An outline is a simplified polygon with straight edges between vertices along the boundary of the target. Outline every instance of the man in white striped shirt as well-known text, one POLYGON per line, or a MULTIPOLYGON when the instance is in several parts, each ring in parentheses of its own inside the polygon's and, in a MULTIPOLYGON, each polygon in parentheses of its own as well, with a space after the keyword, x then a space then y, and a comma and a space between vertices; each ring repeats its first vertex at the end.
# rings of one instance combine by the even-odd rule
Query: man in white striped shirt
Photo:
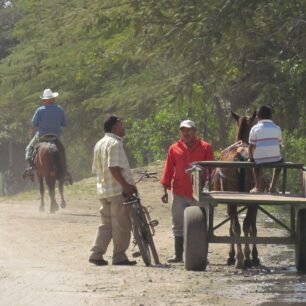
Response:
MULTIPOLYGON (((280 151, 282 139, 281 131, 280 127, 275 124, 272 120, 272 112, 270 106, 262 106, 257 110, 258 123, 252 127, 249 137, 249 159, 257 164, 278 162, 282 161, 281 153, 280 151)), ((255 183, 255 187, 250 192, 259 192, 263 191, 261 184, 261 178, 262 172, 260 168, 254 168, 253 170, 255 183)), ((275 188, 277 180, 281 170, 278 168, 273 170, 273 174, 271 184, 269 190, 271 192, 275 192, 275 188)))
POLYGON ((131 234, 131 224, 125 206, 123 206, 123 198, 122 193, 129 195, 135 193, 136 189, 126 154, 123 147, 122 137, 125 135, 125 129, 122 122, 117 116, 109 115, 104 122, 104 126, 105 136, 96 143, 94 150, 94 156, 92 170, 97 176, 97 190, 101 205, 100 213, 102 222, 98 229, 88 262, 101 266, 109 264, 103 257, 111 240, 113 240, 113 256, 112 261, 113 265, 134 265, 137 261, 130 261, 127 257, 125 253, 129 246, 131 234))

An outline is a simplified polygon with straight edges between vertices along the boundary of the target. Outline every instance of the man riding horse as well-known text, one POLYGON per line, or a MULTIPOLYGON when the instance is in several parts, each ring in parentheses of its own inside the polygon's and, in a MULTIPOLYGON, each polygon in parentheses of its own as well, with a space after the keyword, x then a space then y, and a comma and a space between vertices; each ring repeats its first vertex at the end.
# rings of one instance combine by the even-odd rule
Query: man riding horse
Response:
POLYGON ((23 176, 31 178, 33 181, 34 175, 34 159, 35 145, 42 141, 46 141, 49 135, 55 139, 55 143, 59 151, 60 157, 60 164, 61 170, 64 175, 64 181, 72 183, 72 179, 71 175, 67 170, 66 158, 65 153, 65 149, 59 138, 61 132, 61 128, 66 126, 66 115, 62 107, 61 107, 55 103, 55 99, 58 95, 58 93, 54 92, 50 89, 45 89, 43 93, 40 97, 44 105, 37 108, 32 119, 32 129, 36 132, 34 136, 26 148, 25 158, 29 165, 25 172, 23 176))

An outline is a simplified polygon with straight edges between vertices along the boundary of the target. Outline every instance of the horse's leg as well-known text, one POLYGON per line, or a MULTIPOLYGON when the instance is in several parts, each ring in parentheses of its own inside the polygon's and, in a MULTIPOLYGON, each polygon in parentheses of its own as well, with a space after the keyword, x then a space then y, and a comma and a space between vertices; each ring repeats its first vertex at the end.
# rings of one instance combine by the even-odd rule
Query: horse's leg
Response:
MULTIPOLYGON (((231 220, 231 229, 230 234, 235 237, 240 237, 241 233, 241 228, 238 217, 237 210, 237 206, 235 205, 228 205, 228 210, 229 216, 231 220)), ((244 256, 241 243, 237 243, 236 267, 237 268, 242 268, 243 266, 243 262, 244 256)), ((228 263, 233 262, 234 257, 235 253, 234 248, 234 244, 231 244, 231 247, 229 256, 228 263)))
MULTIPOLYGON (((231 237, 240 237, 241 232, 241 228, 239 223, 237 211, 237 206, 235 205, 228 205, 227 207, 227 211, 228 215, 230 218, 230 230, 229 232, 231 237)), ((240 268, 242 267, 243 255, 241 244, 242 243, 237 243, 237 255, 236 257, 237 261, 236 268, 240 268)), ((227 265, 231 265, 235 264, 235 244, 231 242, 229 254, 229 258, 227 260, 227 265)))
MULTIPOLYGON (((252 208, 253 210, 253 215, 252 213, 253 218, 251 223, 250 232, 250 236, 252 237, 256 237, 257 235, 257 228, 256 223, 258 208, 257 206, 252 208)), ((256 244, 254 242, 252 249, 252 265, 255 266, 259 266, 260 262, 259 258, 258 257, 258 253, 256 244)))
POLYGON ((63 179, 60 179, 59 182, 59 190, 61 198, 61 208, 65 208, 66 207, 66 203, 64 197, 64 184, 63 179))
MULTIPOLYGON (((237 243, 237 244, 236 267, 237 268, 239 269, 243 267, 243 262, 244 256, 241 243, 237 243)), ((240 237, 241 233, 241 227, 238 219, 238 215, 236 215, 234 219, 233 226, 234 236, 239 237, 240 237)))
POLYGON ((47 177, 46 178, 46 182, 48 186, 49 193, 51 204, 50 209, 50 213, 52 213, 56 212, 59 208, 59 207, 56 201, 55 194, 55 186, 56 180, 54 176, 49 176, 47 177))
POLYGON ((41 195, 40 204, 39 211, 43 212, 45 211, 44 196, 44 190, 43 177, 39 176, 38 175, 40 190, 40 197, 41 195))
MULTIPOLYGON (((235 258, 235 250, 234 243, 231 243, 230 245, 229 256, 227 260, 227 264, 230 265, 234 265, 236 261, 235 258)), ((229 233, 230 237, 233 237, 234 235, 232 228, 233 224, 233 220, 231 218, 230 220, 230 224, 229 233)))
MULTIPOLYGON (((237 215, 237 210, 235 206, 233 205, 228 205, 227 208, 228 215, 230 219, 230 226, 229 231, 230 237, 234 237, 236 235, 237 229, 236 230, 237 224, 236 226, 237 221, 235 219, 237 215)), ((235 244, 231 242, 230 247, 229 253, 229 257, 227 260, 227 264, 230 265, 234 265, 236 261, 235 256, 236 255, 235 248, 235 244)), ((238 225, 239 227, 239 222, 238 225)))
MULTIPOLYGON (((253 218, 253 214, 252 209, 250 206, 247 210, 246 216, 243 222, 243 229, 244 235, 245 237, 249 237, 250 232, 251 222, 253 218)), ((251 267, 250 250, 249 243, 246 242, 245 244, 244 253, 244 257, 245 257, 243 266, 246 268, 250 268, 251 267)))

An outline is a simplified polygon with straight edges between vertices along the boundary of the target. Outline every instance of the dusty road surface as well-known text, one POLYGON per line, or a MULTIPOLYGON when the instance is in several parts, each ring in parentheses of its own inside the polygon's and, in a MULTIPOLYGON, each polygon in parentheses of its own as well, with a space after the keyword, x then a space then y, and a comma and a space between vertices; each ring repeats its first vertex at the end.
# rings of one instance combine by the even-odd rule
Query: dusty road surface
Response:
MULTIPOLYGON (((228 245, 211 244, 209 248, 209 264, 206 272, 186 272, 182 264, 146 267, 139 257, 136 267, 122 267, 109 265, 105 267, 98 267, 88 263, 88 254, 99 223, 99 205, 95 193, 95 179, 91 178, 75 184, 65 190, 68 207, 54 214, 38 212, 39 200, 38 191, 7 198, 0 198, 0 305, 45 305, 146 305, 306 305, 306 277, 297 274, 294 265, 294 249, 286 246, 259 245, 259 250, 262 266, 242 271, 226 265, 228 245)), ((170 208, 160 203, 160 187, 158 182, 146 181, 138 186, 144 204, 150 208, 152 219, 159 219, 159 225, 156 229, 155 241, 162 263, 166 263, 166 258, 173 253, 173 242, 170 221, 170 208)), ((266 228, 265 218, 259 216, 259 234, 272 235, 279 235, 280 231, 271 224, 266 228)), ((111 262, 111 247, 105 258, 111 262)), ((225 210, 220 209, 219 218, 225 216, 225 210)), ((227 232, 227 225, 224 226, 223 233, 227 232)), ((49 200, 46 196, 48 209, 49 200)), ((129 254, 131 258, 132 248, 129 254)))

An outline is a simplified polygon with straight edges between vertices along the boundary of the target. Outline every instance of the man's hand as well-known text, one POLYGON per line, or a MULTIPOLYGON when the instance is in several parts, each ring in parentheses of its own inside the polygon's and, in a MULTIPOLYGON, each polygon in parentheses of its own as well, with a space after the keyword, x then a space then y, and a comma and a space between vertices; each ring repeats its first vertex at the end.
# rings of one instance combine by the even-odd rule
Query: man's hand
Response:
POLYGON ((129 184, 124 184, 123 188, 122 186, 123 190, 123 193, 128 196, 133 194, 136 193, 137 193, 137 189, 136 186, 129 184))
POLYGON ((166 191, 162 196, 161 198, 162 202, 162 203, 167 204, 168 202, 168 194, 166 191))
POLYGON ((137 193, 137 188, 133 185, 128 183, 125 179, 122 174, 122 171, 120 167, 109 167, 109 169, 112 175, 118 182, 122 187, 123 191, 124 194, 128 196, 134 194, 132 193, 137 193))

